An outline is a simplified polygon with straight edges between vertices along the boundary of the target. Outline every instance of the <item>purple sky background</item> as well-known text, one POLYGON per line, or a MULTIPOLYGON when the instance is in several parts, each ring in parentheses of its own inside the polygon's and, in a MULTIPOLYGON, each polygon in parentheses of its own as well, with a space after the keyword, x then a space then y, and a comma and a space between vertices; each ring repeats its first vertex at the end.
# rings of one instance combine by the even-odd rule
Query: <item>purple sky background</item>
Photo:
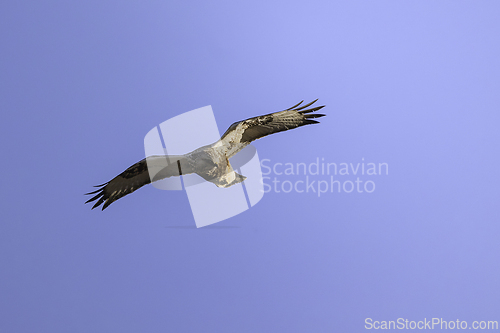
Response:
MULTIPOLYGON (((0 250, 0 332, 363 332, 366 318, 381 320, 438 318, 471 321, 500 320, 499 126, 500 122, 500 3, 493 1, 365 1, 279 2, 87 1, 78 3, 58 1, 3 1, 0 5, 0 96, 3 176, 1 197, 0 250), (211 104, 221 133, 233 122, 318 98, 326 107, 320 124, 274 135, 255 142, 260 158, 275 163, 313 163, 318 158, 337 163, 388 163, 389 175, 361 176, 376 183, 374 193, 281 193, 269 192, 250 210, 210 227, 196 229, 185 192, 161 191, 149 185, 118 201, 102 212, 83 204, 93 185, 104 183, 144 156, 143 138, 150 129, 173 116, 211 104)), ((305 179, 303 175, 278 177, 294 182, 305 179)), ((336 176, 335 180, 356 180, 356 176, 336 176)), ((329 176, 309 176, 316 180, 330 180, 329 176)))

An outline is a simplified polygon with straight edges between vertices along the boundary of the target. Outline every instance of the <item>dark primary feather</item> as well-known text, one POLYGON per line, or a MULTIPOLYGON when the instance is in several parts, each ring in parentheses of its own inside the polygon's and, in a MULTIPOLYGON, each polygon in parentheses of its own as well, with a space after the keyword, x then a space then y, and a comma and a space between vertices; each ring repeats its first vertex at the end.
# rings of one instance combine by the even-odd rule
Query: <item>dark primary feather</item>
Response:
POLYGON ((108 182, 95 187, 101 187, 97 190, 85 194, 88 195, 96 194, 85 203, 87 203, 98 200, 91 209, 93 209, 103 204, 102 211, 115 201, 131 193, 145 185, 151 183, 150 172, 153 172, 155 181, 174 176, 179 176, 180 168, 180 164, 183 164, 182 174, 192 173, 193 171, 185 160, 183 156, 173 155, 168 156, 161 155, 157 156, 150 156, 136 163, 128 168, 123 172, 108 182))
POLYGON ((113 202, 147 184, 151 182, 147 168, 146 158, 136 163, 108 182, 97 186, 102 188, 85 194, 97 194, 86 202, 87 203, 98 200, 91 209, 94 209, 104 203, 102 210, 108 207, 113 202))
POLYGON ((283 111, 273 113, 261 116, 251 118, 232 124, 222 137, 223 139, 232 131, 237 129, 238 125, 243 126, 244 130, 241 140, 241 142, 250 142, 268 135, 310 124, 319 123, 319 122, 312 119, 326 116, 323 114, 309 114, 323 108, 324 106, 313 107, 308 109, 306 109, 317 101, 317 99, 299 108, 303 101, 283 111))

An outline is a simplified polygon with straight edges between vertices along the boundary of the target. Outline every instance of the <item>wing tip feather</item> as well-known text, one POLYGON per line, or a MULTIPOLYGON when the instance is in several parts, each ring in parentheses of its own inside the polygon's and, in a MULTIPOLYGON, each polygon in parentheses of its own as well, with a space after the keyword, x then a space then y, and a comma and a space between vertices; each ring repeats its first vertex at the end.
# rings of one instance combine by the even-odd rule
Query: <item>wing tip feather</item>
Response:
POLYGON ((318 99, 315 100, 299 108, 296 108, 295 111, 299 111, 308 107, 315 103, 318 99))
POLYGON ((294 109, 304 102, 304 100, 301 101, 297 104, 291 107, 284 110, 285 111, 292 110, 294 109))

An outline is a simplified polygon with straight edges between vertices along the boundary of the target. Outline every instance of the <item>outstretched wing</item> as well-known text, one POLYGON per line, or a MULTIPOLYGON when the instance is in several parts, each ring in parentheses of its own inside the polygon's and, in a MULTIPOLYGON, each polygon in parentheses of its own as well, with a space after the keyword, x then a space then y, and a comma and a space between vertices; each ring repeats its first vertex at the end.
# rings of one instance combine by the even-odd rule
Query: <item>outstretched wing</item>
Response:
POLYGON ((151 156, 136 163, 128 168, 123 172, 108 182, 94 187, 101 187, 97 190, 86 194, 87 195, 95 194, 95 196, 88 200, 87 203, 98 200, 91 209, 93 209, 104 203, 102 210, 108 207, 110 204, 126 195, 131 193, 145 185, 151 183, 149 168, 155 174, 154 181, 174 176, 180 176, 179 166, 182 161, 183 167, 182 174, 187 174, 189 170, 184 170, 184 164, 184 156, 168 156, 168 161, 166 156, 151 156))
POLYGON ((321 106, 308 108, 318 100, 316 100, 299 108, 303 101, 286 110, 265 115, 251 118, 232 124, 223 135, 221 139, 223 143, 228 145, 249 143, 255 140, 271 134, 296 128, 302 126, 320 122, 312 119, 326 116, 323 114, 312 114, 312 112, 318 111, 325 106, 321 106))

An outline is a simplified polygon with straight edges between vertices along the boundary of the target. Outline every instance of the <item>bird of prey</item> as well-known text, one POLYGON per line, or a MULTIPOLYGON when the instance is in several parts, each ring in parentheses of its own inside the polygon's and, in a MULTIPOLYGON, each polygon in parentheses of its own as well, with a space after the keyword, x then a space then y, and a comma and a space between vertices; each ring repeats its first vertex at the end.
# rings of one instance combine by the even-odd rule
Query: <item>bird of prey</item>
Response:
POLYGON ((111 180, 103 184, 95 186, 100 188, 86 195, 96 194, 85 203, 97 201, 92 208, 93 209, 103 204, 102 210, 108 207, 111 203, 149 183, 170 177, 194 173, 220 187, 228 187, 243 181, 247 178, 235 172, 229 163, 229 159, 253 141, 268 135, 319 122, 312 119, 326 116, 322 114, 312 113, 323 108, 324 106, 311 107, 317 100, 300 107, 303 101, 285 110, 236 122, 231 125, 217 142, 199 148, 184 155, 158 155, 150 156, 136 163, 111 180))

